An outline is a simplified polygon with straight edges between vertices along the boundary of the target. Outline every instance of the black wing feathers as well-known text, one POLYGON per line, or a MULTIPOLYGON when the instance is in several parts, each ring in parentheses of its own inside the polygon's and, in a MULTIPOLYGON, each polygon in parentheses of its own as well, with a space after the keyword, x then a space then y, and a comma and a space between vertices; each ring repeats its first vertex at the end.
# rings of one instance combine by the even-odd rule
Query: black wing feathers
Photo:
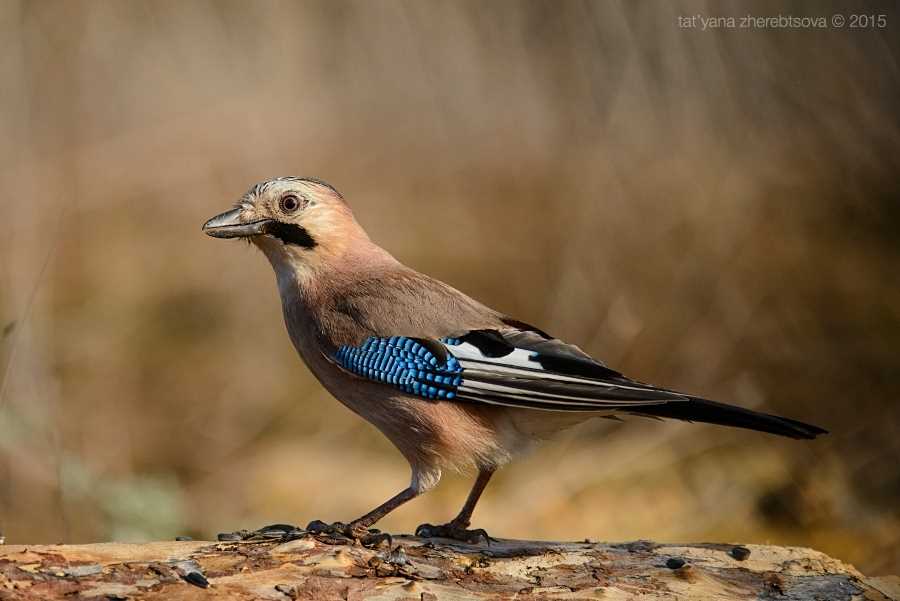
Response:
POLYGON ((812 439, 819 435, 827 434, 827 430, 798 421, 699 398, 692 396, 688 402, 678 403, 669 403, 646 407, 631 413, 653 417, 677 419, 686 421, 707 423, 766 432, 797 439, 812 439))
POLYGON ((649 417, 679 419, 756 430, 794 438, 811 438, 826 433, 824 429, 797 421, 712 401, 634 381, 596 361, 576 346, 567 344, 525 323, 510 319, 503 319, 509 330, 475 330, 461 336, 460 340, 477 348, 484 357, 460 358, 464 366, 464 384, 457 397, 462 400, 510 406, 559 411, 584 411, 607 412, 613 410, 649 417), (521 350, 530 351, 523 362, 521 350))

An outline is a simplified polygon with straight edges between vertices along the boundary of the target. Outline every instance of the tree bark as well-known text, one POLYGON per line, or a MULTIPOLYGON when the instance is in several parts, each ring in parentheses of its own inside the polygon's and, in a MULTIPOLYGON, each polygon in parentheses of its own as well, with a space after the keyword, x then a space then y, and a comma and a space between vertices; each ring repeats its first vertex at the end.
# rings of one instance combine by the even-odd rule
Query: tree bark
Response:
POLYGON ((433 601, 529 599, 682 600, 743 600, 748 599, 900 601, 900 581, 897 577, 867 578, 850 566, 811 549, 753 545, 687 544, 658 544, 647 541, 618 544, 503 540, 474 545, 402 536, 376 550, 307 537, 287 542, 156 542, 143 544, 37 545, 0 546, 0 600, 109 599, 242 599, 303 600, 361 599, 433 601))

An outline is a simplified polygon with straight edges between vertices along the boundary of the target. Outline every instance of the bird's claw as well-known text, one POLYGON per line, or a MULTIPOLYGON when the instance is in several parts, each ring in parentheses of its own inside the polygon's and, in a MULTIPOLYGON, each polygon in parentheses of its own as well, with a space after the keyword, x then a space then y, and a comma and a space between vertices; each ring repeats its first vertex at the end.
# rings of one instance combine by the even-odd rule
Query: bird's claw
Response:
POLYGON ((393 546, 393 538, 389 533, 379 532, 369 532, 361 538, 358 539, 363 546, 370 548, 376 548, 380 546, 386 542, 389 549, 393 546))
POLYGON ((422 524, 415 530, 415 535, 424 538, 442 538, 465 542, 471 544, 478 544, 482 539, 488 545, 495 540, 486 533, 485 529, 467 529, 463 527, 455 525, 452 523, 442 525, 422 524))
POLYGON ((292 525, 284 524, 272 524, 254 531, 243 530, 218 534, 218 541, 223 542, 276 542, 283 543, 309 536, 314 536, 330 544, 344 544, 357 541, 365 547, 376 548, 386 542, 389 549, 393 543, 393 537, 376 529, 369 529, 352 524, 346 524, 339 522, 328 524, 320 520, 314 520, 308 524, 305 529, 292 525))
POLYGON ((307 525, 306 532, 331 543, 341 543, 349 541, 359 541, 364 547, 375 548, 386 542, 391 547, 393 541, 392 536, 375 529, 369 529, 361 526, 339 522, 329 524, 319 520, 314 520, 307 525))

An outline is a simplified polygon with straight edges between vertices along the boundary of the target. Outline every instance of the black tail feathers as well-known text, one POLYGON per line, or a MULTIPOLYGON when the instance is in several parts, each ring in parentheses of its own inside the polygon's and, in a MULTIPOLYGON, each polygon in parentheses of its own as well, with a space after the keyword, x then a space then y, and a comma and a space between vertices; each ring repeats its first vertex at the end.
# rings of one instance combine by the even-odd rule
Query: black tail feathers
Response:
POLYGON ((643 407, 634 414, 713 424, 760 431, 796 439, 811 439, 829 432, 816 426, 785 418, 699 398, 693 397, 688 402, 674 402, 643 407))

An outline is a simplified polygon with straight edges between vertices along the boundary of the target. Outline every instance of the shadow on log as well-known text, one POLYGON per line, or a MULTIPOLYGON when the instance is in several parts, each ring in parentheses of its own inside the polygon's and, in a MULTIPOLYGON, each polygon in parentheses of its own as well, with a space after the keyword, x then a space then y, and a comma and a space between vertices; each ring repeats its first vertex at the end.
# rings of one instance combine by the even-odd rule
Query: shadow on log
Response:
POLYGON ((303 600, 362 599, 431 601, 530 599, 678 600, 743 599, 900 601, 900 581, 897 577, 867 578, 848 565, 811 549, 751 545, 741 546, 711 544, 663 545, 645 541, 615 544, 499 540, 488 546, 397 536, 392 548, 368 549, 358 545, 331 544, 309 537, 287 542, 158 542, 154 543, 0 547, 0 600, 63 599, 242 599, 303 600))

